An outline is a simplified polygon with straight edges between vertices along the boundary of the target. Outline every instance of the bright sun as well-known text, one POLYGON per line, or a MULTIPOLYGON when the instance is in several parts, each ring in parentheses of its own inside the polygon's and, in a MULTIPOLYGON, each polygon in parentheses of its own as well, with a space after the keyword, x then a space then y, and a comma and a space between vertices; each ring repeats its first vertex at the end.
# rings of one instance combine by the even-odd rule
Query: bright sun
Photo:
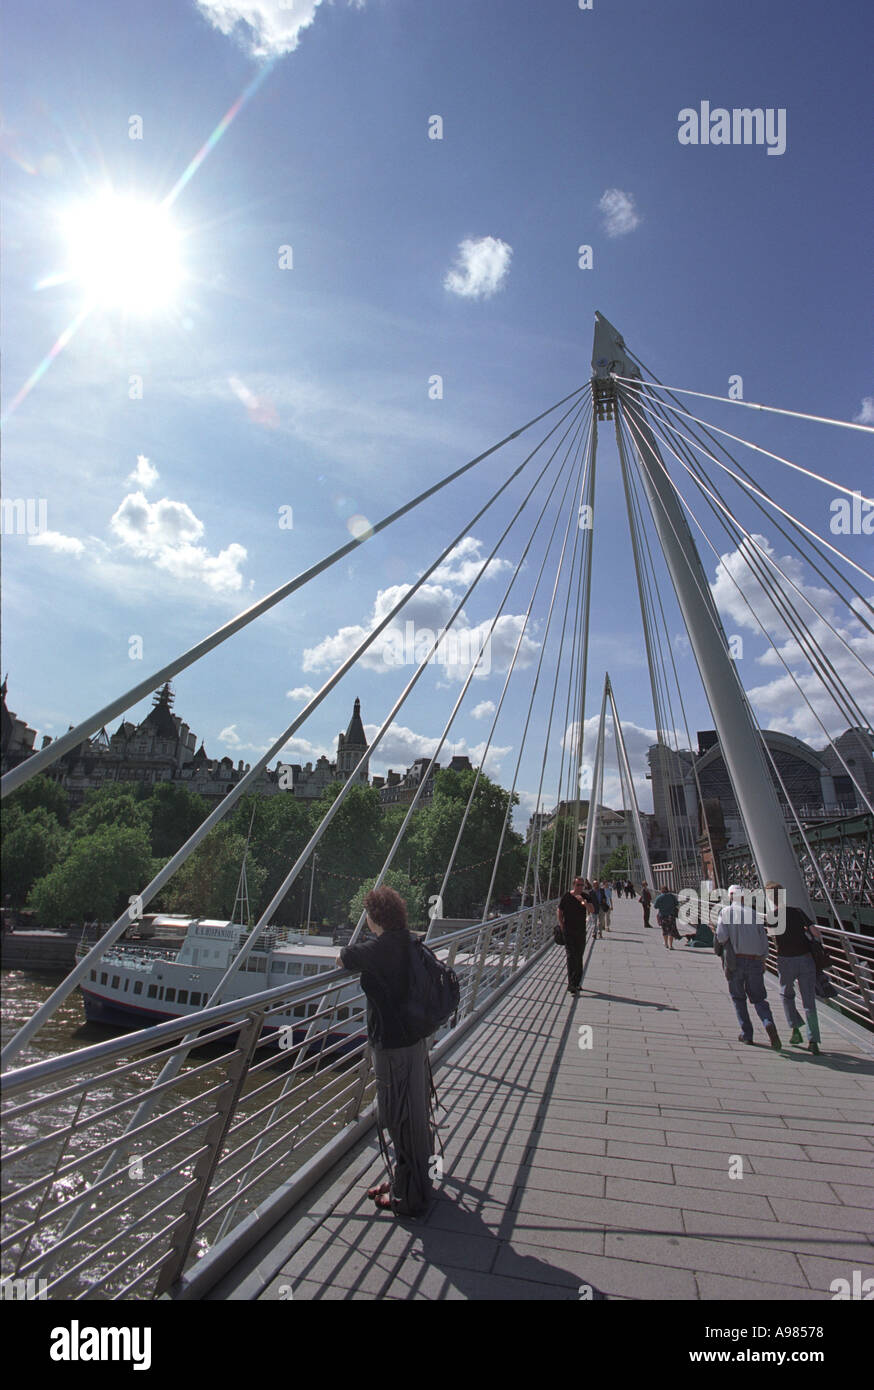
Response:
POLYGON ((94 199, 71 208, 63 219, 70 260, 70 277, 81 284, 90 301, 103 307, 138 314, 147 314, 169 307, 174 301, 183 276, 180 255, 180 237, 167 211, 159 205, 128 196, 107 192, 94 199))

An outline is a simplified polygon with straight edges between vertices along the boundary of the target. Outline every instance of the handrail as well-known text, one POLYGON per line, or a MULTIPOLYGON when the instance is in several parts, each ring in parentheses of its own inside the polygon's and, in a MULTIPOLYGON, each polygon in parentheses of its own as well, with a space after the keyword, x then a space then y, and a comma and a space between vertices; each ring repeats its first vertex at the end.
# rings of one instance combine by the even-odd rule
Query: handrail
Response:
MULTIPOLYGON (((364 1032, 365 999, 359 987, 350 990, 351 973, 337 967, 318 976, 282 984, 132 1033, 6 1072, 0 1079, 4 1104, 5 1171, 3 1271, 25 1290, 37 1284, 48 1298, 152 1298, 180 1291, 203 1254, 234 1249, 247 1238, 253 1212, 308 1184, 310 1175, 374 1123, 374 1082, 364 1032), (164 1063, 194 1032, 198 1051, 188 1067, 170 1080, 158 1081, 164 1063), (130 1121, 147 1099, 153 1107, 149 1121, 130 1131, 130 1121), (292 1009, 304 1008, 299 1024, 288 1024, 292 1009)), ((452 958, 462 986, 458 1014, 431 1040, 432 1046, 461 1035, 552 942, 554 900, 442 935, 430 943, 440 956, 452 958)))

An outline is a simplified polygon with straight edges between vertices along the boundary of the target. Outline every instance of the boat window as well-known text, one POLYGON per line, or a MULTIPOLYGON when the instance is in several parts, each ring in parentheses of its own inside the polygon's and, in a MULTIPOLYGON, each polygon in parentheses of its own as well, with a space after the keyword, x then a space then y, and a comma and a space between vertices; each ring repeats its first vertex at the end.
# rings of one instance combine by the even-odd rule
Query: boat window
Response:
POLYGON ((178 992, 178 1002, 181 1004, 188 1004, 188 991, 181 989, 178 992))
POLYGON ((116 975, 112 977, 111 984, 111 988, 118 989, 120 981, 119 976, 116 975))
POLYGON ((106 985, 108 977, 106 972, 101 972, 100 981, 101 985, 106 985))
POLYGON ((130 981, 127 976, 124 983, 124 991, 128 993, 130 981))
POLYGON ((90 972, 90 979, 96 982, 97 978, 97 972, 93 968, 90 972))
POLYGON ((345 1021, 349 1016, 349 1008, 346 1006, 342 1006, 337 1010, 336 1017, 338 1021, 345 1021))
POLYGON ((158 993, 156 984, 151 984, 148 986, 148 990, 147 994, 149 998, 156 998, 158 993))
POLYGON ((164 997, 168 1002, 175 1002, 176 998, 176 992, 175 988, 167 987, 165 992, 164 997))
POLYGON ((293 1012, 294 1016, 299 1018, 306 1016, 306 1011, 305 1006, 299 1005, 294 1008, 293 1012))
POLYGON ((303 972, 304 976, 311 976, 317 974, 319 970, 318 964, 303 964, 303 972))
POLYGON ((133 993, 136 995, 140 995, 142 992, 142 988, 143 982, 139 980, 134 981, 134 986, 133 993))

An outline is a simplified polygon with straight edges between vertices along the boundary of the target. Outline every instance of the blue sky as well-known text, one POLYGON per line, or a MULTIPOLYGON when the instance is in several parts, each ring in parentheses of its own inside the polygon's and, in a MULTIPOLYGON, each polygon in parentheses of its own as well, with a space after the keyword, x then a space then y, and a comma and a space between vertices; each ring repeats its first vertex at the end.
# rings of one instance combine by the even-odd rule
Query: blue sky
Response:
MULTIPOLYGON (((601 309, 666 384, 725 396, 731 375, 742 375, 745 399, 849 421, 872 421, 869 80, 871 16, 862 3, 597 0, 585 11, 575 1, 369 0, 364 4, 227 0, 31 4, 6 18, 4 496, 46 499, 49 535, 4 537, 3 654, 11 707, 41 733, 58 734, 259 597, 349 539, 349 518, 375 520, 589 379, 594 309, 601 309), (62 227, 71 205, 89 206, 105 187, 155 203, 166 196, 222 118, 259 75, 261 80, 172 203, 185 277, 166 309, 146 317, 95 307, 21 401, 18 394, 85 302, 62 227), (700 105, 785 109, 787 147, 680 145, 677 114, 700 105), (473 243, 472 275, 448 281, 464 242, 473 243), (611 228, 601 204, 609 190, 620 217, 611 228), (592 245, 593 268, 578 268, 579 245, 592 245), (443 377, 443 399, 428 399, 432 375, 443 377), (428 139, 432 116, 443 118, 443 139, 428 139), (280 507, 292 507, 293 528, 278 527, 280 507), (142 660, 130 659, 132 636, 142 637, 142 660), (291 246, 292 268, 280 269, 280 247, 291 246)), ((176 681, 176 708, 215 755, 253 759, 292 719, 306 687, 315 688, 392 591, 419 573, 522 457, 517 442, 350 557, 176 681)), ((616 452, 606 436, 600 454, 587 715, 597 715, 605 668, 610 671, 645 809, 650 807, 644 755, 654 727, 616 452)), ((870 497, 871 435, 690 399, 689 410, 870 497)), ((346 677, 288 749, 291 761, 329 753, 357 695, 370 734, 410 673, 374 663, 346 677)), ((763 724, 824 743, 722 582, 726 628, 746 636, 740 672, 763 724)), ((871 536, 829 533, 831 490, 759 455, 739 451, 765 491, 869 570, 871 536)), ((459 687, 440 668, 427 672, 370 770, 382 772, 430 751, 459 687)), ((512 684, 488 771, 510 783, 551 585, 537 601, 527 665, 512 684)), ((487 680, 476 680, 450 736, 451 751, 476 751, 489 724, 471 710, 498 698, 512 622, 507 622, 487 680)), ((413 614, 424 624, 462 595, 463 564, 455 562, 413 614)), ((683 640, 676 647, 692 733, 712 724, 683 640)), ((526 813, 533 809, 546 722, 538 712, 518 783, 526 813)), ((509 570, 504 563, 484 577, 465 614, 472 625, 490 614, 509 570)), ((839 648, 834 657, 865 708, 874 706, 870 678, 839 648)), ((822 596, 841 631, 871 665, 871 648, 845 609, 822 596)), ((501 528, 484 519, 461 558, 485 557, 501 528)), ((737 513, 783 557, 786 543, 741 502, 737 513)), ((507 608, 524 613, 535 568, 532 558, 507 608)), ((846 725, 822 700, 817 707, 834 733, 846 725)), ((498 557, 514 564, 521 546, 508 540, 498 557)), ((544 681, 550 690, 556 656, 547 648, 544 681)), ((616 777, 606 777, 605 800, 616 802, 616 777)), ((558 728, 548 756, 557 776, 558 728)))

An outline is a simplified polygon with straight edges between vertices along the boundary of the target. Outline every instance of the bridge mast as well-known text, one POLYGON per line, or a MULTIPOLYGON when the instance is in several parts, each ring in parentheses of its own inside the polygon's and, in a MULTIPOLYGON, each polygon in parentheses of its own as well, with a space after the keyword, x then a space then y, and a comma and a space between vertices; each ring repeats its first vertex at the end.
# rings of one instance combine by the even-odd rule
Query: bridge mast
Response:
MULTIPOLYGON (((663 461, 642 409, 623 391, 623 407, 634 426, 633 435, 649 506, 714 720, 723 757, 762 885, 771 880, 784 884, 787 903, 813 914, 807 888, 791 843, 759 734, 745 698, 699 554, 679 499, 665 473, 663 461)), ((608 320, 596 312, 592 362, 594 403, 600 414, 612 414, 618 391, 612 374, 640 378, 639 370, 627 354, 623 338, 608 320)))

